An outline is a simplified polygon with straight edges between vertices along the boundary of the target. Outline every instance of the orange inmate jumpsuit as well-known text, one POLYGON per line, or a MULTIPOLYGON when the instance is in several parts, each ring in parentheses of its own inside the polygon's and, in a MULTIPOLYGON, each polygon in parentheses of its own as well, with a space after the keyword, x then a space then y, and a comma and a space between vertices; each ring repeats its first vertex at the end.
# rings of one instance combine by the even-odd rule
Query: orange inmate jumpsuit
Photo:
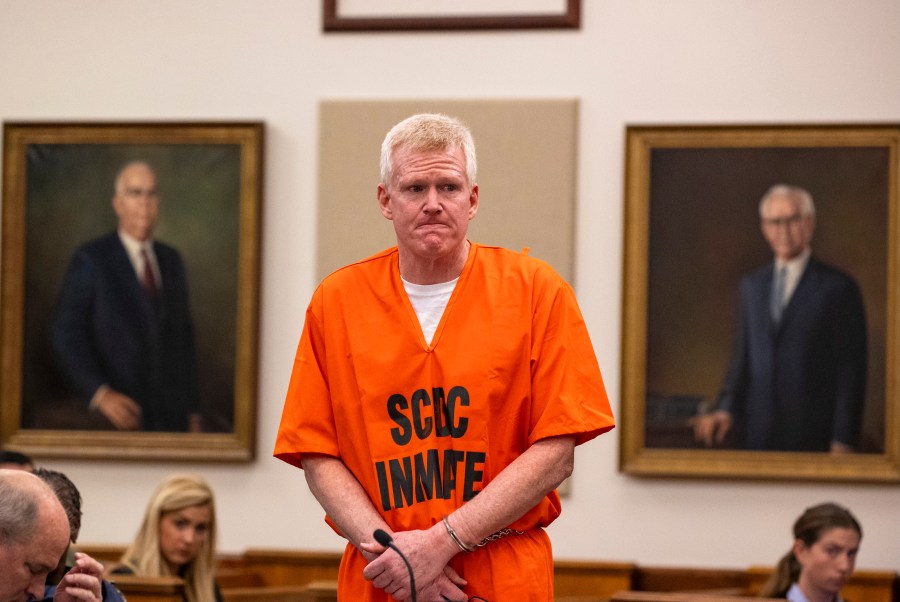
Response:
MULTIPOLYGON (((427 528, 471 498, 526 449, 541 438, 571 434, 579 445, 614 427, 614 420, 598 365, 572 289, 548 264, 520 253, 474 244, 431 343, 427 344, 400 277, 396 247, 334 272, 321 283, 310 302, 290 381, 273 455, 298 467, 304 454, 315 453, 339 457, 369 494, 371 501, 394 531, 427 528)), ((555 490, 509 527, 526 533, 507 536, 469 553, 459 553, 450 563, 468 582, 465 592, 491 601, 552 600, 553 570, 550 542, 543 529, 560 514, 560 499, 555 490)), ((342 601, 385 601, 391 598, 361 577, 366 560, 349 542, 341 563, 338 592, 342 601)))

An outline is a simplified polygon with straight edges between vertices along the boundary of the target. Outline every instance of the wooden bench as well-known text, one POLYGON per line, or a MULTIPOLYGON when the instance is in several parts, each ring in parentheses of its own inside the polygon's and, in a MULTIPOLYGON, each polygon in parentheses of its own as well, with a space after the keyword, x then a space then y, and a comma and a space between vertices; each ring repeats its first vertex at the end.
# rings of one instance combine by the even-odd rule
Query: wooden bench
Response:
POLYGON ((114 575, 107 579, 118 588, 129 602, 182 602, 184 593, 184 583, 182 579, 174 576, 156 577, 143 577, 128 575, 114 575))
POLYGON ((223 602, 337 602, 337 582, 316 581, 303 586, 264 586, 222 589, 223 602))
POLYGON ((266 581, 261 573, 255 570, 249 570, 241 568, 221 568, 216 571, 216 581, 220 589, 231 589, 261 587, 266 585, 266 581))
POLYGON ((555 561, 554 566, 554 594, 557 602, 590 602, 595 599, 604 600, 616 591, 633 589, 634 575, 637 568, 633 563, 585 561, 555 561))
POLYGON ((691 592, 661 592, 639 591, 621 591, 613 594, 608 602, 755 602, 785 602, 785 598, 764 598, 732 595, 717 593, 691 592))
MULTIPOLYGON (((615 594, 626 592, 676 593, 680 595, 707 595, 706 602, 710 594, 755 596, 772 571, 772 567, 751 567, 747 569, 702 569, 686 567, 646 567, 627 562, 557 560, 554 564, 555 595, 557 602, 597 602, 609 600, 615 594)), ((311 593, 297 589, 315 583, 336 583, 341 556, 340 552, 323 552, 282 549, 249 549, 237 554, 222 554, 217 557, 217 578, 222 591, 256 588, 289 588, 280 592, 273 590, 266 593, 272 602, 290 600, 284 596, 311 593)), ((895 571, 856 571, 842 593, 846 599, 856 602, 900 602, 900 579, 895 571)), ((124 550, 124 546, 94 545, 79 545, 78 549, 89 554, 106 565, 117 562, 124 550)), ((156 601, 146 596, 147 592, 134 592, 128 602, 156 601)))

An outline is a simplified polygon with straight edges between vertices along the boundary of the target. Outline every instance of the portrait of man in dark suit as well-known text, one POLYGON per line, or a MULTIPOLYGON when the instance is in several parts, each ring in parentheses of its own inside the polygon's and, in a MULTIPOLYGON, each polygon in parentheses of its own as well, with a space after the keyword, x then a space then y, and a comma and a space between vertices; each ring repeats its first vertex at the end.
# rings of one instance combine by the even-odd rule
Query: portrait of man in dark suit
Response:
POLYGON ((846 453, 858 448, 866 390, 867 366, 867 337, 865 313, 860 289, 854 278, 815 257, 811 244, 816 225, 815 207, 810 193, 799 187, 781 184, 769 188, 759 203, 760 229, 773 255, 772 261, 745 276, 740 283, 739 324, 730 363, 714 410, 693 420, 695 437, 707 446, 722 444, 731 433, 735 445, 744 449, 846 453))
POLYGON ((628 128, 622 356, 622 439, 620 467, 629 474, 734 478, 843 480, 888 475, 895 469, 898 397, 894 393, 891 364, 898 342, 892 320, 898 300, 895 276, 897 188, 892 138, 881 127, 831 126, 722 126, 634 126, 628 128))
POLYGON ((0 411, 3 443, 38 456, 242 460, 254 456, 255 428, 263 124, 259 122, 201 123, 43 123, 4 123, 4 182, 2 357, 5 370, 0 411))
POLYGON ((83 402, 84 412, 94 412, 120 431, 201 432, 203 427, 199 410, 194 335, 185 267, 178 250, 153 238, 161 203, 155 170, 142 161, 131 161, 116 176, 112 208, 119 224, 115 230, 81 245, 72 256, 59 291, 50 329, 54 359, 70 390, 83 402))

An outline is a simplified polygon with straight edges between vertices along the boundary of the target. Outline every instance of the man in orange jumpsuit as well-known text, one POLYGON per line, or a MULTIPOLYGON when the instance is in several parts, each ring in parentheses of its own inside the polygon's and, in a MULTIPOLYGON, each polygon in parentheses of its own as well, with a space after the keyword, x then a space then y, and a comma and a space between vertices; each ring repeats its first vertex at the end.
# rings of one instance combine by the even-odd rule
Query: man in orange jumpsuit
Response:
POLYGON ((387 531, 410 562, 419 601, 542 600, 553 599, 553 566, 550 542, 543 528, 560 514, 560 500, 555 488, 573 472, 575 446, 613 428, 614 421, 600 372, 573 290, 548 264, 520 253, 470 242, 465 235, 479 205, 474 144, 470 131, 455 118, 421 113, 398 123, 388 134, 382 146, 378 202, 383 216, 394 223, 397 246, 334 272, 319 285, 308 307, 275 447, 275 456, 304 470, 309 487, 326 512, 329 525, 349 540, 340 567, 338 594, 342 601, 412 600, 410 576, 402 559, 373 540, 375 529, 387 531))

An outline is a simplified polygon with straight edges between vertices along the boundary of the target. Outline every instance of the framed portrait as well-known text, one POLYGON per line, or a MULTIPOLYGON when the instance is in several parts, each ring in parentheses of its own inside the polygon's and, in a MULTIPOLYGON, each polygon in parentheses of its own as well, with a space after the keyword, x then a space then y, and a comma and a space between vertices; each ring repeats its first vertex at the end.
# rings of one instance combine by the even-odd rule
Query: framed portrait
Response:
POLYGON ((263 127, 261 122, 193 123, 58 123, 6 122, 3 127, 2 272, 2 383, 0 387, 0 445, 41 457, 249 461, 255 454, 259 265, 263 127))
POLYGON ((555 28, 580 28, 581 0, 438 0, 425 3, 407 0, 323 0, 323 31, 388 31, 526 29, 555 28))
POLYGON ((898 177, 900 173, 900 125, 627 126, 626 154, 620 470, 635 476, 658 476, 880 482, 900 482, 900 394, 896 368, 900 350, 898 279, 898 177), (785 305, 774 315, 769 304, 775 289, 775 256, 796 274, 785 305), (793 201, 805 192, 812 203, 793 201), (780 198, 763 205, 765 196, 780 198))

